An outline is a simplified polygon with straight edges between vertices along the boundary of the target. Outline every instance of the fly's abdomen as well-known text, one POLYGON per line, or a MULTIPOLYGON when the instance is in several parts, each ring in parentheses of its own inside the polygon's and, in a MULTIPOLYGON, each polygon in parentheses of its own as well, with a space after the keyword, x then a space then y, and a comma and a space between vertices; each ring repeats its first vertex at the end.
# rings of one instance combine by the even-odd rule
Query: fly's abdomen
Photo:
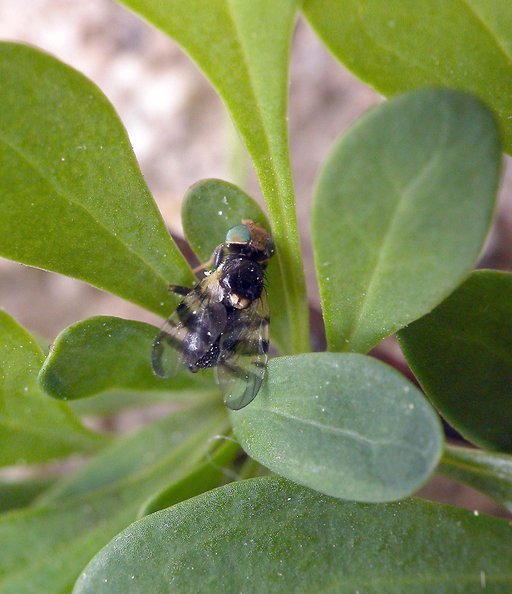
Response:
POLYGON ((216 365, 219 358, 220 353, 219 340, 210 347, 210 349, 200 359, 196 361, 194 365, 189 367, 191 371, 195 372, 201 369, 212 367, 216 365))

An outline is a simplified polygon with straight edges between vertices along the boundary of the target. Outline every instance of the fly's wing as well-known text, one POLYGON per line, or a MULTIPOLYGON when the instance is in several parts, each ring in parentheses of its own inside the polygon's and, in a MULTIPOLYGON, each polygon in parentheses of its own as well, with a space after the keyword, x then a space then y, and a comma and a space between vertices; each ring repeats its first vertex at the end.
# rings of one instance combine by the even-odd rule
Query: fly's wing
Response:
POLYGON ((217 380, 221 388, 226 406, 233 410, 238 410, 246 406, 256 397, 265 375, 268 356, 269 338, 269 313, 266 295, 262 294, 261 298, 253 302, 248 308, 234 311, 228 315, 226 328, 220 340, 220 355, 216 366, 217 380))
MULTIPOLYGON (((188 368, 195 371, 195 364, 208 353, 225 328, 227 320, 226 307, 221 303, 212 299, 211 291, 207 290, 210 282, 217 282, 209 276, 188 294, 165 323, 153 343, 151 360, 154 373, 161 377, 172 377, 184 368, 188 368)), ((203 363, 202 367, 212 366, 217 362, 212 357, 212 361, 203 363)))

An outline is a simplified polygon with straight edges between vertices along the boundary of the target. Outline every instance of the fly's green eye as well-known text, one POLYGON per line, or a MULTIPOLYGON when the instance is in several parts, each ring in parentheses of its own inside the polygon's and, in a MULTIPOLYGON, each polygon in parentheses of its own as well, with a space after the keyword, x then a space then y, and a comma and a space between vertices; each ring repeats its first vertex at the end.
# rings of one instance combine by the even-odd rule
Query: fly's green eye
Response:
POLYGON ((239 224, 232 227, 227 231, 226 238, 226 243, 231 244, 248 244, 251 239, 249 228, 243 224, 239 224))

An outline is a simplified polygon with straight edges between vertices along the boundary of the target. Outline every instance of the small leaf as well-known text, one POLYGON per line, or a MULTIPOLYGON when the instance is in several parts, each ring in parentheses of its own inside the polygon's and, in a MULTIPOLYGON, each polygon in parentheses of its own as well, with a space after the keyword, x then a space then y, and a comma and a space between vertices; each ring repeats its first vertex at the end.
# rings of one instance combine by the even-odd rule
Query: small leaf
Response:
POLYGON ((430 314, 422 318, 399 333, 399 341, 407 360, 428 396, 444 417, 462 434, 470 441, 483 447, 512 452, 512 273, 489 271, 474 272, 460 288, 430 314))
POLYGON ((159 420, 135 434, 121 439, 71 477, 56 485, 52 495, 40 499, 36 508, 4 514, 0 517, 0 540, 2 547, 0 558, 0 593, 5 594, 36 594, 71 591, 74 582, 85 565, 114 535, 136 519, 139 508, 152 494, 181 479, 202 459, 209 448, 211 438, 226 429, 227 421, 223 407, 207 405, 196 408, 159 420))
POLYGON ((172 241, 143 179, 126 133, 113 108, 96 86, 79 73, 48 55, 31 47, 10 43, 0 43, 0 196, 0 255, 33 266, 75 277, 112 292, 158 313, 167 314, 176 300, 167 290, 168 283, 185 284, 191 282, 193 277, 185 261, 172 241))
MULTIPOLYGON (((216 247, 225 240, 227 229, 240 223, 242 219, 251 219, 270 231, 270 227, 265 214, 253 199, 236 186, 223 180, 207 179, 199 182, 191 187, 185 196, 182 208, 182 219, 184 231, 188 241, 201 262, 207 262, 216 247)), ((280 351, 286 353, 290 351, 289 337, 291 332, 290 321, 287 316, 286 290, 283 277, 280 272, 278 260, 274 257, 270 260, 266 276, 271 314, 270 332, 273 341, 280 351)))
POLYGON ((510 456, 472 449, 447 446, 438 468, 438 472, 449 478, 466 484, 478 490, 499 502, 510 512, 512 512, 512 457, 510 456))
POLYGON ((445 298, 474 267, 489 228, 494 206, 500 162, 500 150, 497 130, 490 112, 471 96, 454 91, 437 89, 412 92, 382 104, 360 120, 334 147, 321 173, 314 199, 312 225, 314 250, 329 346, 333 350, 367 351, 381 340, 428 312, 445 298))
POLYGON ((308 350, 309 332, 306 292, 295 212, 294 195, 289 156, 287 121, 288 68, 290 42, 300 0, 260 0, 253 2, 242 0, 219 0, 215 2, 170 0, 120 0, 126 5, 176 40, 199 66, 223 99, 244 141, 255 167, 270 216, 275 243, 279 247, 276 255, 284 286, 290 330, 287 342, 291 351, 308 350))
POLYGON ((138 518, 142 517, 171 506, 219 486, 228 478, 229 471, 224 467, 229 465, 240 451, 238 444, 231 441, 227 441, 208 457, 207 461, 195 467, 181 480, 159 492, 144 503, 139 511, 138 518))
POLYGON ((269 592, 404 593, 466 594, 470 592, 509 592, 512 587, 511 527, 508 522, 485 516, 475 517, 471 512, 420 500, 413 500, 383 505, 372 505, 336 500, 274 477, 249 480, 230 484, 146 517, 130 526, 110 542, 88 565, 75 585, 74 594, 124 594, 128 592, 269 592))
POLYGON ((512 151, 512 96, 510 92, 510 82, 512 75, 512 4, 507 0, 467 0, 463 2, 431 0, 420 8, 415 0, 367 0, 363 3, 359 0, 304 0, 304 10, 307 18, 334 55, 359 77, 385 96, 428 85, 445 86, 471 92, 491 106, 499 118, 507 152, 512 151))
MULTIPOLYGON (((39 374, 39 380, 44 390, 53 397, 69 400, 92 396, 109 390, 150 391, 167 391, 174 392, 176 398, 188 398, 196 392, 199 397, 202 391, 216 392, 213 380, 186 372, 168 380, 163 380, 153 374, 150 363, 152 343, 159 331, 156 327, 143 323, 105 316, 99 316, 80 321, 64 330, 57 338, 39 374)), ((144 405, 144 395, 140 393, 140 404, 144 405)))
POLYGON ((294 481, 332 496, 370 502, 387 501, 407 496, 422 486, 433 472, 441 455, 442 435, 438 418, 420 392, 396 371, 375 359, 357 354, 334 354, 324 353, 275 358, 269 364, 268 377, 256 399, 247 407, 230 415, 235 434, 241 445, 250 456, 273 471, 294 481))
POLYGON ((58 403, 47 397, 39 388, 37 381, 37 375, 45 357, 33 338, 6 313, 0 309, 0 466, 43 462, 70 455, 75 452, 92 451, 105 444, 106 438, 85 428, 65 403, 58 403))

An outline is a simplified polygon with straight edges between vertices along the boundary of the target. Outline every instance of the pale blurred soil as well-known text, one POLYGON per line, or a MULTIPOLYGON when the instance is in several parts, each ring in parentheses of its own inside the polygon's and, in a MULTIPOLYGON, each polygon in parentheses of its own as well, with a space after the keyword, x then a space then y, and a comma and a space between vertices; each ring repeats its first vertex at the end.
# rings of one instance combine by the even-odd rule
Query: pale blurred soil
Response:
MULTIPOLYGON (((187 188, 201 178, 218 177, 243 184, 246 190, 259 197, 257 184, 229 119, 216 95, 194 65, 171 40, 110 0, 26 0, 0 0, 0 39, 22 41, 38 46, 78 69, 96 83, 113 103, 126 127, 146 180, 170 229, 180 234, 180 200, 187 188)), ((299 221, 305 252, 305 262, 312 303, 318 305, 309 236, 309 214, 311 192, 318 169, 335 138, 363 112, 381 100, 377 94, 356 79, 332 59, 304 22, 300 23, 294 41, 290 96, 290 132, 299 221)), ((92 315, 109 314, 159 323, 156 318, 136 306, 74 280, 25 267, 0 259, 0 305, 32 331, 52 340, 57 333, 72 322, 92 315)), ((512 270, 512 169, 509 165, 504 174, 499 217, 483 258, 484 265, 512 270)), ((458 502, 469 507, 496 507, 462 486, 437 478, 426 490, 426 495, 458 502)), ((387 341, 387 358, 398 361, 401 356, 393 341, 387 341)))

